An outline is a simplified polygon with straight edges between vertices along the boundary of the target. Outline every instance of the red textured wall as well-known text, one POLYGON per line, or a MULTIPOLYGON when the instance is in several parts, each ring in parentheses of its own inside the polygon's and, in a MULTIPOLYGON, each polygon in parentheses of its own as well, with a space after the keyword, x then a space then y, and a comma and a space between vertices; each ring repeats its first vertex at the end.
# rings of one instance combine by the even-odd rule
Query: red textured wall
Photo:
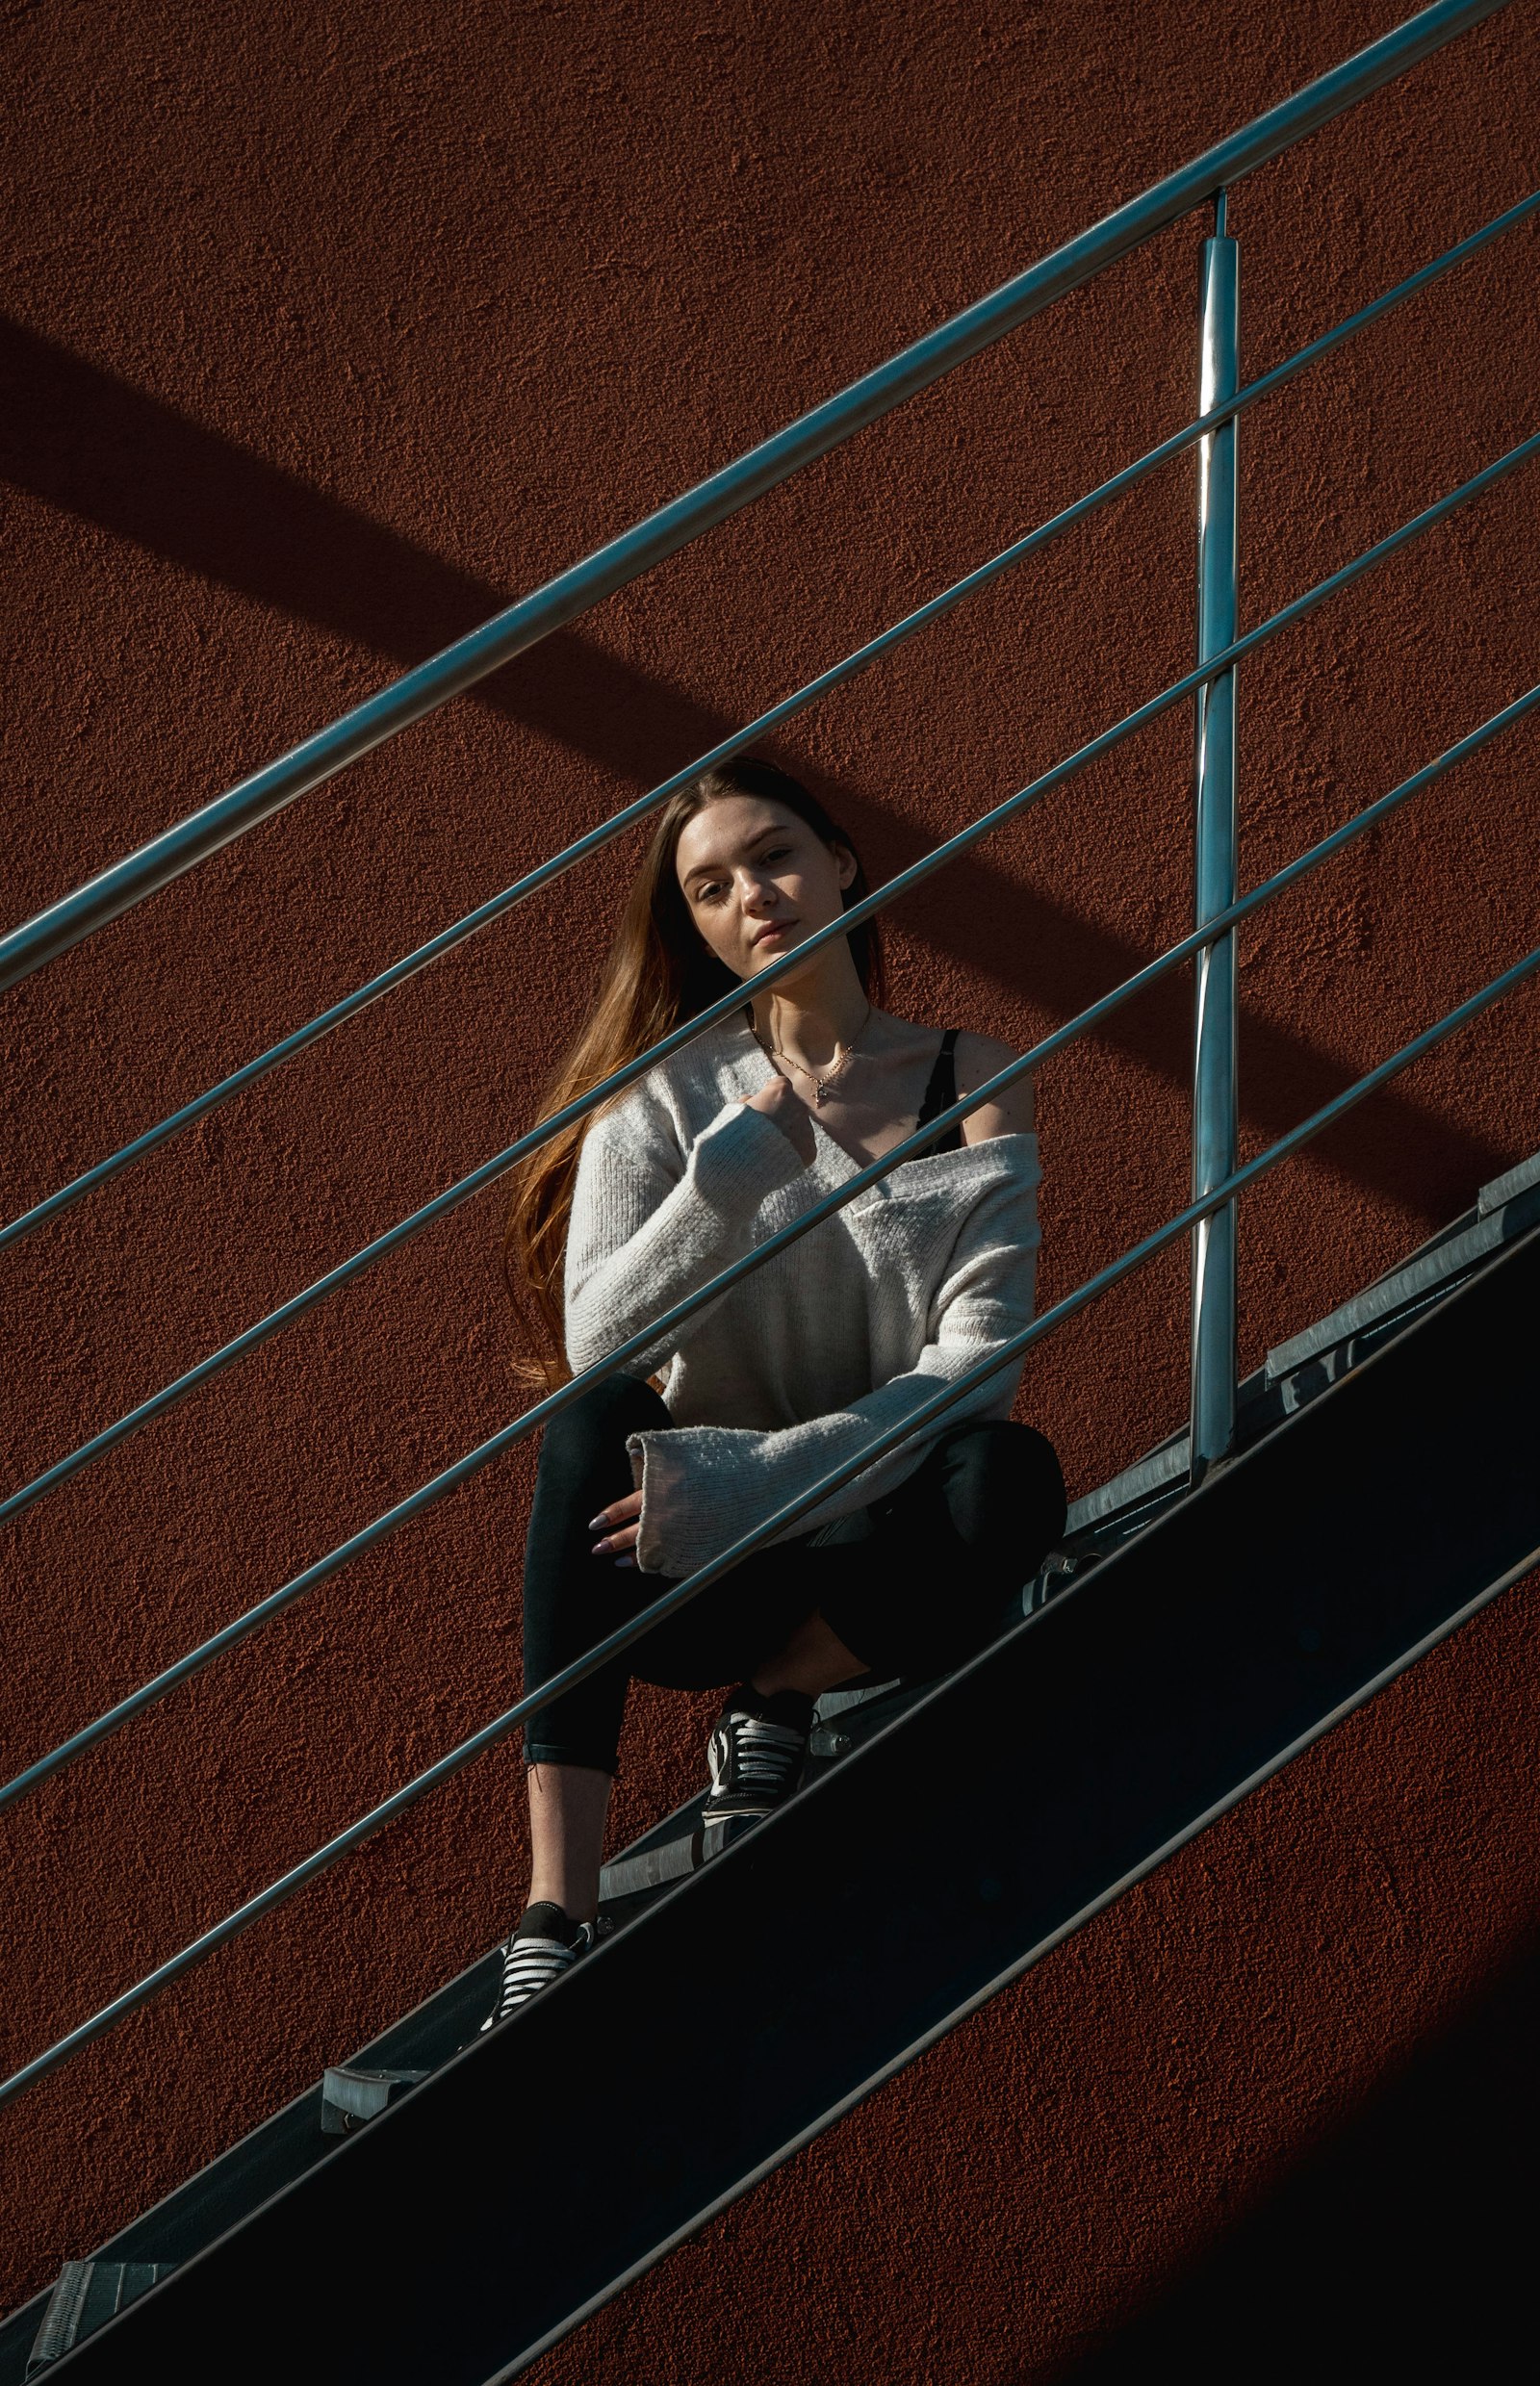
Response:
MULTIPOLYGON (((14 12, 1 423, 8 484, 7 911, 19 919, 1341 58, 1399 13, 1393 0, 1258 12, 1235 0, 767 0, 750 19, 688 0, 601 7, 135 1, 14 12)), ((1524 1957, 1534 1922, 1532 1597, 1507 1602, 689 2246, 552 2357, 539 2374, 582 2377, 1041 2381, 1162 2296, 1524 1957)), ((1186 419, 1194 395, 1196 220, 1174 228, 857 443, 242 842, 0 1004, 9 1111, 7 1215, 115 1147, 1186 419)), ((6 1259, 6 1483, 21 1481, 506 1142, 591 982, 632 851, 606 857, 497 928, 6 1259)), ((526 1455, 489 1472, 1 1822, 7 2068, 44 2044, 506 1703, 514 1686, 526 1455)), ((51 1744, 507 1419, 518 1401, 484 1197, 51 1498, 10 1531, 5 1772, 51 1744)), ((522 1887, 516 1770, 489 1759, 5 2117, 1 2302, 43 2281, 495 1938, 522 1887)), ((860 831, 878 876, 1040 770, 1187 666, 1192 643, 1193 467, 1173 468, 801 724, 778 748, 860 831)), ((1257 1147, 1533 941, 1537 746, 1530 725, 1293 896, 1244 940, 1246 1147, 1257 1147)), ((1539 503, 1533 467, 1244 669, 1244 865, 1248 883, 1526 687, 1539 503)), ((1536 235, 1518 234, 1246 421, 1241 431, 1245 617, 1256 620, 1533 428, 1536 235)), ((1260 371, 1540 182, 1540 22, 1520 4, 1241 187, 1245 358, 1260 371)), ((1189 910, 1189 723, 1170 716, 901 911, 893 926, 900 1007, 1021 1043, 1182 931, 1189 910)), ((1244 1360, 1365 1279, 1538 1142, 1531 994, 1448 1047, 1246 1203, 1244 1360)), ((1044 1077, 1040 1096, 1048 1299, 1158 1220, 1185 1190, 1187 989, 1145 1002, 1044 1077)), ((1026 1409, 1060 1444, 1075 1490, 1101 1480, 1180 1419, 1185 1263, 1167 1259, 1064 1335, 1033 1365, 1026 1409)), ((641 1699, 616 1827, 628 1836, 693 1784, 702 1717, 677 1699, 641 1699)))

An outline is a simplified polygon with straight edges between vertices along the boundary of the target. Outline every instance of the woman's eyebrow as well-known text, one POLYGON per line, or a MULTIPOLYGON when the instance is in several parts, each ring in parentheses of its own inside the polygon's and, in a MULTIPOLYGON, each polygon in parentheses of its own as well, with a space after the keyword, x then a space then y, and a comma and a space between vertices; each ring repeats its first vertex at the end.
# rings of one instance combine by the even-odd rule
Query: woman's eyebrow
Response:
MULTIPOLYGON (((732 864, 714 858, 693 866, 686 872, 684 882, 687 885, 699 877, 719 874, 732 864)), ((770 826, 746 839, 739 851, 750 852, 767 837, 784 833, 777 823, 770 826)))

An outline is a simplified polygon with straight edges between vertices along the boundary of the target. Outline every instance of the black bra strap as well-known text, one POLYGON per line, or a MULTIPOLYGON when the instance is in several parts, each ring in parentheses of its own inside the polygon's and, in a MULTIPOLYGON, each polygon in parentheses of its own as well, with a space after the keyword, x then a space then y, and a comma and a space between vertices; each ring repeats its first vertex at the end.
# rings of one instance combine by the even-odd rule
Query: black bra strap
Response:
MULTIPOLYGON (((923 1127, 952 1105, 957 1099, 955 1050, 959 1030, 949 1029, 944 1033, 939 1052, 927 1085, 915 1127, 923 1127)), ((929 1148, 933 1153, 962 1148, 961 1125, 955 1126, 929 1148)))

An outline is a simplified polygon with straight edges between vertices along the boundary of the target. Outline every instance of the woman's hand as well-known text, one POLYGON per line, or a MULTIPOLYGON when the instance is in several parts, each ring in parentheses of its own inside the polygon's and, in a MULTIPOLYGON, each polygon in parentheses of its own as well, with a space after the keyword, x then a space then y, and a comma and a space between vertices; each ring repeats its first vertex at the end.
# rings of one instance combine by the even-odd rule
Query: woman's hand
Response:
POLYGON ((636 1564, 634 1551, 639 1538, 643 1493, 638 1490, 612 1503, 590 1521, 589 1529, 605 1535, 594 1544, 591 1553, 596 1556, 612 1555, 618 1568, 633 1568, 636 1564))
POLYGON ((753 1097, 747 1098, 744 1105, 769 1117, 787 1137, 805 1167, 814 1162, 816 1148, 812 1121, 808 1109, 798 1098, 788 1080, 779 1072, 753 1097))

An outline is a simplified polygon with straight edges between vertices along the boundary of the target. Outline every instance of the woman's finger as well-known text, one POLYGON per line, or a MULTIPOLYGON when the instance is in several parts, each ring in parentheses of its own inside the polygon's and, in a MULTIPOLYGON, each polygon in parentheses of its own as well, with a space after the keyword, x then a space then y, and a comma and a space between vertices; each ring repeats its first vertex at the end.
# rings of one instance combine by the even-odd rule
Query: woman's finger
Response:
MULTIPOLYGON (((640 1525, 630 1525, 612 1530, 593 1544, 591 1553, 595 1555, 614 1555, 618 1552, 633 1550, 639 1540, 640 1525)), ((633 1562, 629 1557, 616 1560, 628 1564, 633 1562)))
POLYGON ((641 1513, 643 1494, 639 1491, 635 1491, 600 1511, 589 1522, 589 1530, 599 1531, 638 1519, 641 1513))

